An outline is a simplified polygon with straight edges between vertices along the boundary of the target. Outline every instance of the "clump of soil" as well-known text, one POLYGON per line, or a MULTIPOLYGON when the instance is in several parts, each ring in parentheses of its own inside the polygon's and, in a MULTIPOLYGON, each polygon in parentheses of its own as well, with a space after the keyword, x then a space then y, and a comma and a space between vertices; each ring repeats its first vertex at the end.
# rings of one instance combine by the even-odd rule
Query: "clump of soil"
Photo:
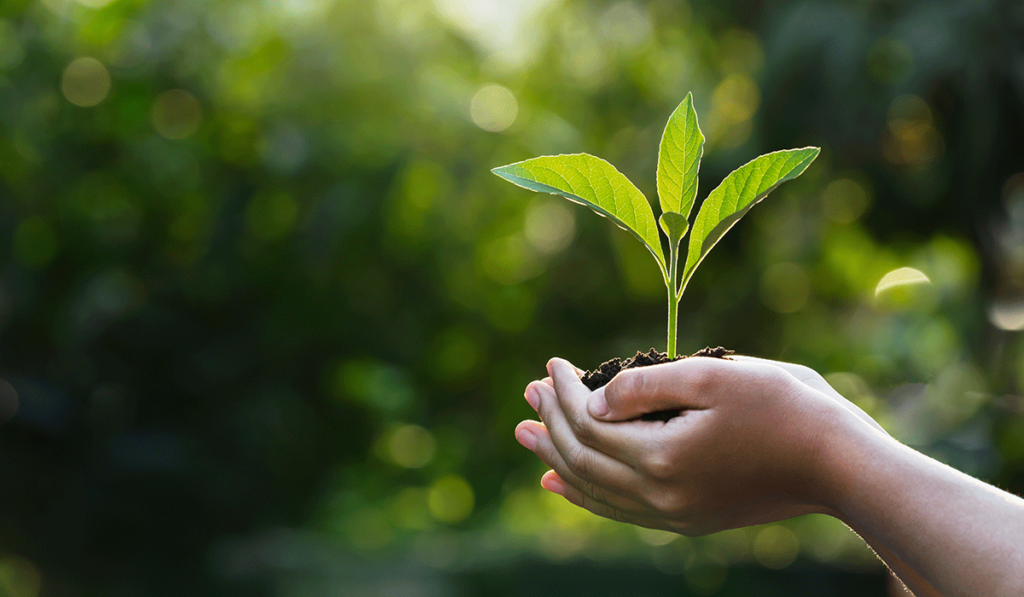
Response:
MULTIPOLYGON (((604 386, 621 371, 625 369, 654 365, 689 358, 684 355, 678 355, 673 359, 669 359, 666 353, 657 351, 654 347, 646 353, 638 351, 635 356, 623 360, 617 357, 602 364, 595 370, 586 372, 581 378, 582 382, 592 391, 604 386)), ((727 357, 735 352, 720 346, 715 348, 707 347, 694 353, 691 357, 707 357, 731 360, 727 357)), ((680 415, 682 411, 678 410, 671 410, 648 413, 643 415, 639 419, 646 421, 667 421, 680 415)))
MULTIPOLYGON (((602 364, 595 370, 586 372, 581 378, 582 382, 592 391, 604 386, 621 371, 625 369, 654 365, 687 358, 685 355, 678 355, 673 359, 669 359, 666 353, 651 348, 647 353, 638 351, 635 356, 623 360, 617 357, 602 364)), ((715 348, 707 347, 694 353, 691 357, 708 357, 726 359, 735 352, 720 346, 715 348)))

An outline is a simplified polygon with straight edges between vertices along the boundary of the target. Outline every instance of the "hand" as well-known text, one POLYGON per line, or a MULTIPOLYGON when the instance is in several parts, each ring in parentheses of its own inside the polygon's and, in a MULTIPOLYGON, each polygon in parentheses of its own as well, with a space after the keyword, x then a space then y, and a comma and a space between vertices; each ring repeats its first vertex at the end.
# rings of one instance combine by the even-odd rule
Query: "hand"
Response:
POLYGON ((576 370, 565 360, 552 359, 547 366, 552 379, 530 383, 525 394, 545 422, 525 421, 516 428, 517 438, 553 469, 541 480, 544 487, 597 514, 618 520, 693 536, 815 512, 832 513, 831 460, 835 458, 834 439, 850 426, 874 434, 884 433, 865 413, 836 393, 822 378, 808 368, 750 358, 727 360, 696 357, 667 364, 624 371, 605 387, 591 393, 579 380, 576 370), (679 411, 681 415, 664 422, 637 420, 641 414, 666 410, 679 411))

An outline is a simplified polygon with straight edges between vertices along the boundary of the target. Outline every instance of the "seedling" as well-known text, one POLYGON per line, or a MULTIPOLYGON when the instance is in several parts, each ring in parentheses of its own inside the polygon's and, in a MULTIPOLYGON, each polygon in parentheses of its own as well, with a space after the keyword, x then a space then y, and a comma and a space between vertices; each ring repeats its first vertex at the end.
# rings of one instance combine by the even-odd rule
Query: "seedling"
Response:
POLYGON ((668 319, 667 352, 669 359, 675 359, 678 303, 697 266, 727 231, 756 204, 782 183, 800 175, 819 154, 821 148, 811 147, 778 151, 760 156, 732 172, 705 198, 691 228, 688 219, 697 193, 699 168, 705 138, 700 130, 691 94, 687 95, 670 117, 662 136, 657 171, 657 187, 662 214, 657 220, 668 241, 668 254, 666 258, 651 206, 639 189, 607 161, 588 154, 575 154, 539 157, 492 169, 495 174, 523 188, 558 195, 587 206, 631 233, 646 246, 658 263, 668 293, 668 319), (680 273, 678 265, 679 244, 689 230, 690 235, 686 261, 680 273))

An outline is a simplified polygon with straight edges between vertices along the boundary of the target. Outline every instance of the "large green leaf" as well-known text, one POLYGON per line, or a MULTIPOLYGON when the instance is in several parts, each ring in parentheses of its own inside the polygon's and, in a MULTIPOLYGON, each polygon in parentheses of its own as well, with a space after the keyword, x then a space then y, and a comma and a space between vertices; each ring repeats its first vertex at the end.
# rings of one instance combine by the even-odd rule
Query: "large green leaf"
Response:
POLYGON ((664 272, 665 261, 657 226, 651 207, 644 195, 621 173, 605 160, 586 154, 563 155, 539 157, 496 168, 491 172, 519 186, 532 190, 560 195, 568 199, 588 206, 601 215, 609 218, 619 226, 633 233, 652 252, 664 272))
POLYGON ((696 195, 698 184, 698 173, 705 139, 699 127, 696 113, 693 106, 692 94, 689 92, 670 117, 663 133, 659 155, 657 173, 657 187, 661 208, 664 213, 681 213, 685 219, 689 216, 696 195))
POLYGON ((821 149, 814 147, 779 151, 760 156, 732 172, 704 201, 691 229, 687 260, 683 272, 680 289, 684 288, 696 267, 724 234, 757 203, 783 182, 793 179, 802 174, 819 153, 821 149))

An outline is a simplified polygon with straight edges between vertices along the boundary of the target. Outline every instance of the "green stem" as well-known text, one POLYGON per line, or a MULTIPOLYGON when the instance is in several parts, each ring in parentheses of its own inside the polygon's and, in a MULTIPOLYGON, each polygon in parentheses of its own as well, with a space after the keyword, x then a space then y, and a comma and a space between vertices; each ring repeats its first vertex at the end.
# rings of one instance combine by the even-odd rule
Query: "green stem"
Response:
POLYGON ((676 355, 677 315, 679 297, 676 288, 678 247, 673 245, 670 241, 670 256, 669 273, 667 282, 668 290, 668 325, 667 354, 669 359, 674 359, 676 355))

